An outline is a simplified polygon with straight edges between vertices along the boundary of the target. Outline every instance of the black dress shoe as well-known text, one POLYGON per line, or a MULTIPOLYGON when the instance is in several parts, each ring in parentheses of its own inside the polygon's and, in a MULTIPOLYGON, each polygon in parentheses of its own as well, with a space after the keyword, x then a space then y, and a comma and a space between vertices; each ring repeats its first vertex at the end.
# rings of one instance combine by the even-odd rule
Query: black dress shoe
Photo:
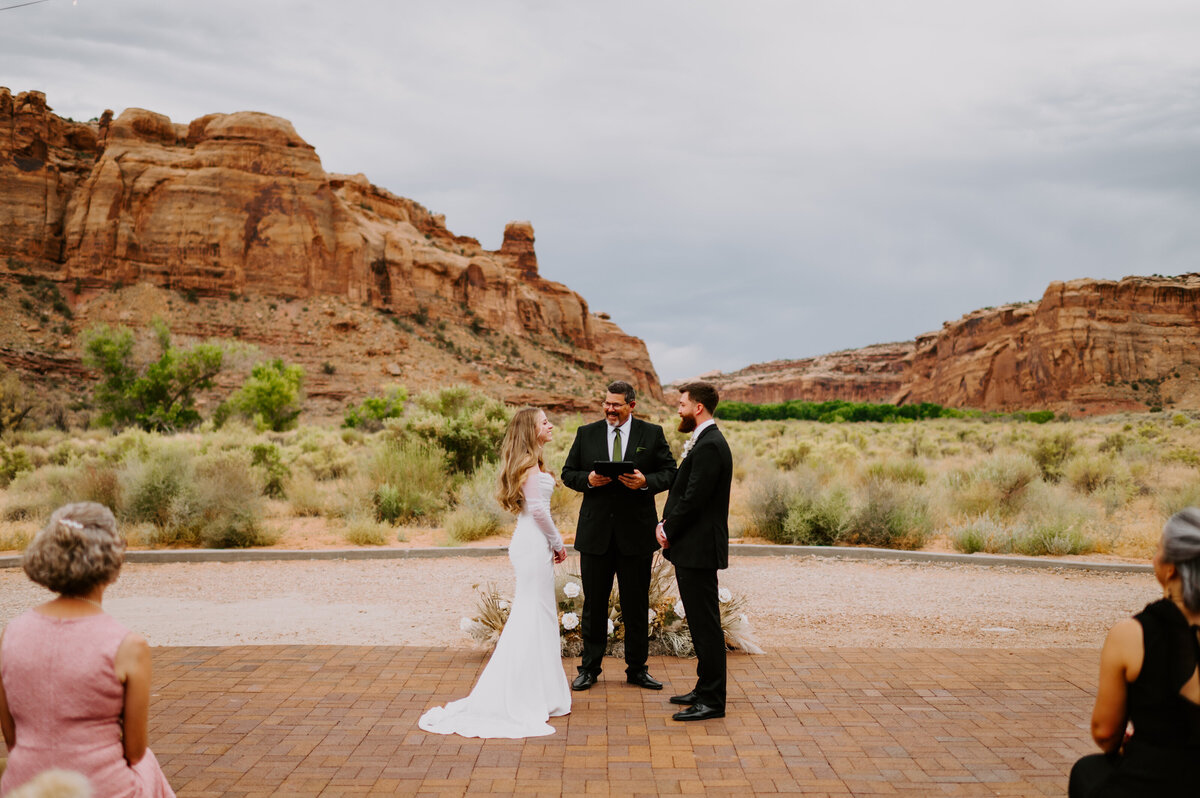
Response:
POLYGON ((663 690, 663 685, 649 675, 647 671, 642 671, 627 676, 627 682, 646 689, 655 690, 663 690))
POLYGON ((726 715, 724 710, 711 707, 701 704, 695 704, 687 709, 676 713, 672 716, 675 721, 687 721, 704 720, 714 718, 722 718, 726 715))
POLYGON ((574 680, 571 685, 572 690, 577 691, 581 691, 589 689, 597 682, 598 674, 582 670, 574 680))
POLYGON ((670 703, 680 705, 694 705, 697 701, 697 697, 694 690, 685 694, 673 696, 669 699, 670 703))

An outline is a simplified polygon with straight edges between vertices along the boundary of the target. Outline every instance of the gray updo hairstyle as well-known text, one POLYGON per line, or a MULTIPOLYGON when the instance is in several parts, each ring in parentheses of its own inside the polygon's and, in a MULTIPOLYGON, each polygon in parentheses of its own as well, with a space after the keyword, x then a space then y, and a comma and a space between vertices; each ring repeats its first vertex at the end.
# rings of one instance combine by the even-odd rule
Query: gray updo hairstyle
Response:
POLYGON ((1169 519, 1164 527, 1162 537, 1163 561, 1175 565, 1181 579, 1183 604, 1192 612, 1200 612, 1200 508, 1190 507, 1178 512, 1169 519))
POLYGON ((22 563, 24 570, 31 580, 67 597, 85 595, 98 585, 110 583, 115 580, 123 562, 126 543, 117 531, 116 519, 107 507, 92 501, 65 505, 54 512, 45 527, 39 531, 24 553, 22 563))

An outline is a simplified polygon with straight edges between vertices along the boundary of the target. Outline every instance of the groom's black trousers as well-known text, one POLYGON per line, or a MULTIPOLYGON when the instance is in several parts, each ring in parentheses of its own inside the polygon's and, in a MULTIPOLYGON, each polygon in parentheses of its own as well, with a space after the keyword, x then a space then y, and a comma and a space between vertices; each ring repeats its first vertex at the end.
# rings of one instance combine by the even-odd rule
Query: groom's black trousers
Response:
POLYGON ((724 635, 721 625, 717 570, 713 569, 681 567, 677 565, 675 569, 676 579, 697 658, 696 703, 715 709, 724 709, 726 700, 726 655, 724 635))
POLYGON ((584 645, 579 671, 599 674, 607 645, 608 602, 615 575, 619 591, 622 621, 624 626, 626 673, 632 675, 646 670, 648 650, 648 595, 653 554, 624 556, 614 542, 604 555, 581 554, 581 579, 584 596, 583 616, 581 620, 581 633, 584 645))

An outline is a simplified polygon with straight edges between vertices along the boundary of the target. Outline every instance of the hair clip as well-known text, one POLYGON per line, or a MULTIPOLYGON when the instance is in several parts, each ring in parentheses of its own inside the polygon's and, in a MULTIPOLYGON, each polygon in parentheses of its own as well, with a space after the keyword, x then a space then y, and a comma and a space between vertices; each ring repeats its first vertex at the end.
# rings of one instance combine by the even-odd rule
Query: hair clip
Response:
POLYGON ((74 529, 82 530, 84 528, 83 524, 73 519, 67 518, 61 518, 58 523, 74 529))

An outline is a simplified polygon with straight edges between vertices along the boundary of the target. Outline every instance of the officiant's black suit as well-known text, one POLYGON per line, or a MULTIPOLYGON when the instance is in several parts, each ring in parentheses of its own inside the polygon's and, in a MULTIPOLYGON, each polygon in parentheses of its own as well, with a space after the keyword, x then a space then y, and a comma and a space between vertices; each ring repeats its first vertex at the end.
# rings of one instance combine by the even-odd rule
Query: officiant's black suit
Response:
POLYGON ((726 667, 724 634, 721 627, 717 571, 728 567, 728 519, 732 471, 731 451, 722 433, 714 424, 701 431, 690 451, 680 463, 664 509, 663 528, 669 543, 663 554, 675 566, 677 582, 698 661, 694 703, 724 712, 726 694, 726 667))
POLYGON ((579 427, 561 473, 563 484, 583 494, 574 545, 581 556, 581 574, 586 608, 580 623, 584 646, 579 672, 599 674, 607 642, 607 603, 616 574, 625 633, 626 674, 631 676, 645 672, 648 650, 648 595, 652 557, 659 547, 654 533, 658 521, 654 497, 671 486, 677 469, 662 427, 633 417, 621 459, 631 461, 646 479, 646 488, 633 490, 614 479, 608 485, 589 487, 588 478, 596 460, 610 460, 607 420, 602 420, 579 427))

